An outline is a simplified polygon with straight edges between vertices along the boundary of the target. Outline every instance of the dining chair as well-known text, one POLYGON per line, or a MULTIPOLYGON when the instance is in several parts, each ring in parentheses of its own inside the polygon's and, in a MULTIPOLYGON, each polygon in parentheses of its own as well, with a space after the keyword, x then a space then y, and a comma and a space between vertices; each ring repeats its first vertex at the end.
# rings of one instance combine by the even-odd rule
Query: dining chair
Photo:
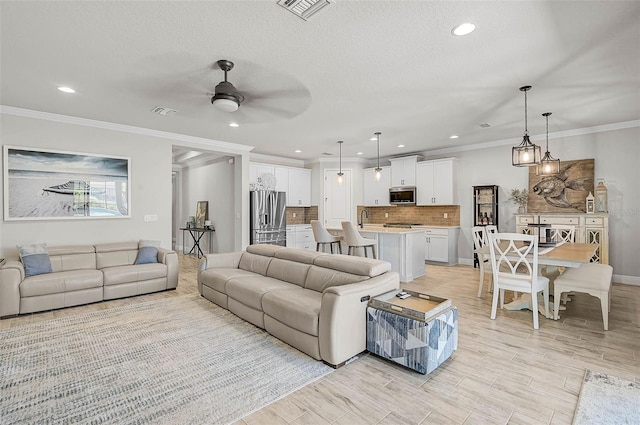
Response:
MULTIPOLYGON (((485 274, 487 273, 492 274, 491 264, 487 255, 481 251, 483 248, 487 249, 489 244, 488 239, 488 233, 497 233, 497 226, 493 225, 488 225, 486 226, 476 226, 472 227, 472 232, 474 243, 474 248, 477 254, 480 271, 480 278, 477 297, 480 297, 482 292, 485 274)), ((491 293, 491 284, 490 282, 488 289, 491 293)))
POLYGON ((376 253, 376 247, 377 241, 374 239, 364 238, 357 230, 352 222, 343 221, 341 223, 344 235, 344 240, 348 248, 347 255, 355 255, 356 249, 362 247, 364 252, 364 256, 367 257, 367 248, 371 248, 372 252, 373 258, 377 258, 376 253))
POLYGON ((494 287, 491 315, 491 319, 495 320, 497 311, 498 297, 500 297, 500 308, 504 308, 504 290, 511 290, 531 294, 531 306, 533 313, 533 329, 539 329, 538 310, 538 293, 543 292, 545 316, 550 319, 549 306, 549 279, 538 274, 538 236, 513 233, 492 233, 488 235, 494 287))
MULTIPOLYGON (((567 225, 551 225, 550 232, 550 241, 556 243, 556 244, 571 243, 575 242, 575 226, 567 225)), ((548 278, 550 283, 550 292, 553 293, 553 286, 555 279, 563 273, 565 269, 564 267, 550 266, 543 266, 540 271, 542 275, 548 278)), ((570 300, 569 295, 574 295, 569 293, 563 293, 562 298, 563 304, 570 300)))
POLYGON ((333 246, 335 244, 337 244, 338 253, 342 254, 341 242, 344 238, 341 236, 337 236, 330 234, 324 226, 317 220, 311 220, 311 224, 314 237, 316 244, 316 251, 320 251, 321 244, 324 252, 324 247, 328 244, 332 254, 334 253, 333 246))

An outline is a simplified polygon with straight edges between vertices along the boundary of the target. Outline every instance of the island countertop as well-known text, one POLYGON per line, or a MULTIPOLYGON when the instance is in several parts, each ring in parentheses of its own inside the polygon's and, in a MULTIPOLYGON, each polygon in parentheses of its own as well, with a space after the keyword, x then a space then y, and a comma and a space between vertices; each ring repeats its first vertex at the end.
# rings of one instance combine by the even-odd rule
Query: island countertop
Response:
MULTIPOLYGON (((359 226, 355 226, 359 232, 380 233, 406 234, 413 233, 419 233, 425 230, 421 228, 407 228, 387 227, 372 225, 366 225, 366 223, 364 228, 360 228, 359 226)), ((334 227, 329 227, 326 229, 330 232, 341 232, 344 230, 342 228, 334 227)))

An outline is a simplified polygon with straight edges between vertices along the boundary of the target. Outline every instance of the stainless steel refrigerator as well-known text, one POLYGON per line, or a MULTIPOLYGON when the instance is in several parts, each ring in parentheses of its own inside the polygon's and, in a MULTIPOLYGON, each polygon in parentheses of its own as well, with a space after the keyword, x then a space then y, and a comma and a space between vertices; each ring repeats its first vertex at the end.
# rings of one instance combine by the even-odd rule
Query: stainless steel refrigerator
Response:
POLYGON ((272 244, 286 246, 286 216, 285 212, 286 204, 286 192, 262 191, 250 191, 250 244, 272 244))

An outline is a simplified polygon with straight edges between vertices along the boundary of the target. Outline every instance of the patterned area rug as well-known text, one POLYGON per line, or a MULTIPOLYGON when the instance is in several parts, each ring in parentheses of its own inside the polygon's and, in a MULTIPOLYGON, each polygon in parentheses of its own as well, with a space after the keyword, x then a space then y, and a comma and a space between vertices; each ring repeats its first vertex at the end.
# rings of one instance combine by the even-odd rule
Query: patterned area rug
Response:
POLYGON ((640 424, 640 384, 627 380, 605 374, 587 370, 583 382, 573 422, 574 425, 605 425, 640 424))
POLYGON ((50 423, 135 424, 223 424, 233 422, 330 373, 333 369, 296 350, 227 311, 198 296, 181 296, 30 324, 0 331, 0 415, 2 424, 50 423))

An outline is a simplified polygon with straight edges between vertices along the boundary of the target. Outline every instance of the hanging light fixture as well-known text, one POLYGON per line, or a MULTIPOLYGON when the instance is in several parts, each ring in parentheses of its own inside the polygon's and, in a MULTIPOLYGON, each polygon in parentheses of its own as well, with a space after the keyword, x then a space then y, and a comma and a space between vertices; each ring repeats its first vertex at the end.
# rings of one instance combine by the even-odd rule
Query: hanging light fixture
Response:
POLYGON ((340 150, 339 164, 340 164, 339 172, 337 173, 338 179, 338 183, 340 186, 343 182, 343 178, 344 174, 342 171, 342 147, 343 141, 338 141, 337 143, 339 144, 340 150))
POLYGON ((541 158, 541 147, 531 143, 529 138, 527 124, 527 91, 531 89, 531 86, 522 86, 519 90, 525 93, 525 131, 521 144, 512 148, 512 165, 517 166, 530 166, 539 165, 541 158))
POLYGON ((553 113, 547 112, 542 114, 546 119, 546 152, 537 168, 536 175, 547 176, 558 174, 560 170, 560 159, 554 159, 551 155, 549 151, 548 144, 548 126, 549 116, 553 113))
POLYGON ((380 180, 381 176, 381 172, 382 170, 380 167, 380 138, 381 132, 375 132, 374 135, 376 136, 377 144, 377 166, 374 171, 375 171, 375 176, 376 180, 380 180))

